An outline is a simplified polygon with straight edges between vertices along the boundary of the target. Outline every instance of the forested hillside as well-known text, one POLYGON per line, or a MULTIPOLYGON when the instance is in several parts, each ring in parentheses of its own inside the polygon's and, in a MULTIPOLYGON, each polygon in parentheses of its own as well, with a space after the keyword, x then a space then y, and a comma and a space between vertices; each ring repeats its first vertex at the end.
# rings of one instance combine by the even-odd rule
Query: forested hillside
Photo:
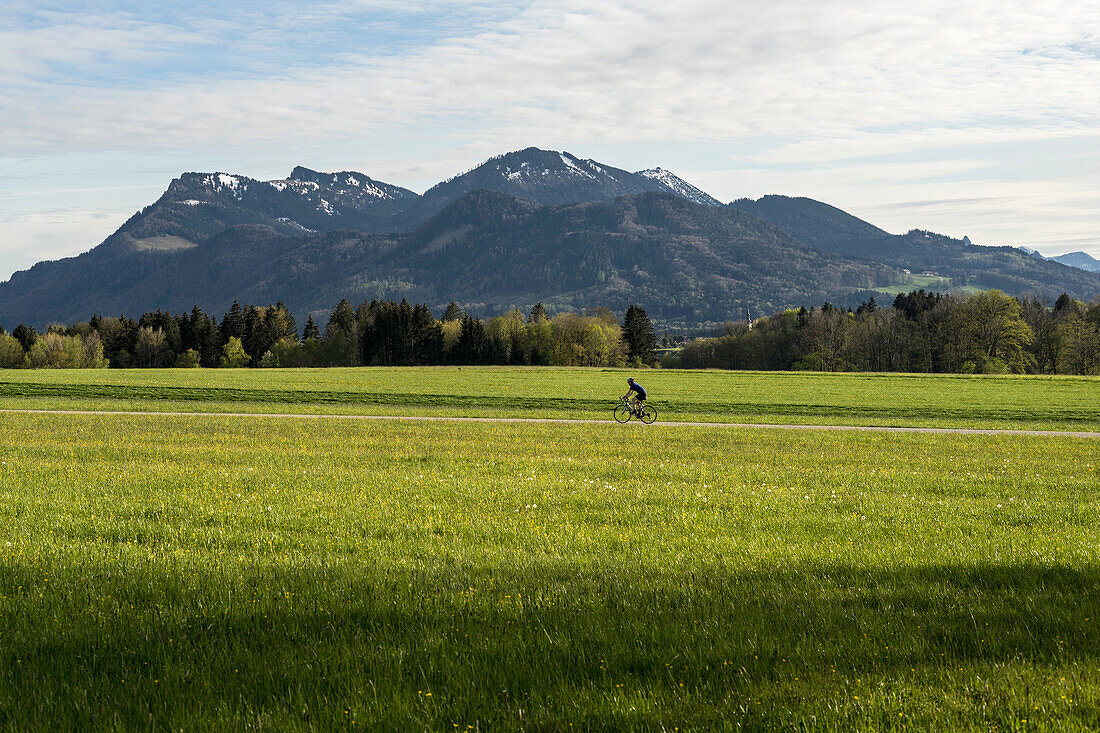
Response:
POLYGON ((893 235, 834 207, 811 199, 772 195, 756 200, 742 199, 732 202, 730 206, 752 214, 773 224, 817 250, 882 263, 914 273, 931 272, 950 280, 954 288, 999 289, 1014 295, 1035 294, 1052 300, 1064 291, 1078 298, 1090 299, 1100 295, 1100 276, 1053 261, 1031 256, 1014 247, 996 247, 980 246, 927 231, 914 230, 901 235, 893 235))

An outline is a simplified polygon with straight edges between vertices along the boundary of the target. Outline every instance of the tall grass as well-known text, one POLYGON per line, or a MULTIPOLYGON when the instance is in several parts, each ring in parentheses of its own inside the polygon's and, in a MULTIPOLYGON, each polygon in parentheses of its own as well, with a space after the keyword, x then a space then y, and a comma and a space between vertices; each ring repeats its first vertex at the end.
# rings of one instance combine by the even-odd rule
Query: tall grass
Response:
POLYGON ((632 429, 615 425, 371 424, 259 418, 7 415, 0 416, 6 440, 0 445, 0 726, 12 729, 136 728, 419 729, 705 728, 1083 730, 1100 726, 1100 563, 1096 441, 1013 437, 807 433, 713 429, 632 429))

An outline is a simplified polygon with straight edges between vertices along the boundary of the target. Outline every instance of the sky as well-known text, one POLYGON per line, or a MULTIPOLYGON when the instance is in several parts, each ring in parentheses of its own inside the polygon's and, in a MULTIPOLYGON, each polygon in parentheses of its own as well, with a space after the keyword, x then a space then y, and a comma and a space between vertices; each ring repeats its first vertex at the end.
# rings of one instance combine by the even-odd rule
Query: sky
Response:
POLYGON ((74 255, 94 247, 184 171, 223 171, 264 179, 285 178, 298 163, 317 170, 352 170, 420 192, 497 154, 532 146, 560 150, 630 170, 665 167, 724 201, 775 193, 824 200, 893 233, 922 228, 984 244, 1027 246, 1050 256, 1080 249, 1100 258, 1100 12, 1092 2, 992 0, 904 3, 803 0, 588 0, 400 0, 125 2, 0 0, 0 281, 38 261, 74 255))

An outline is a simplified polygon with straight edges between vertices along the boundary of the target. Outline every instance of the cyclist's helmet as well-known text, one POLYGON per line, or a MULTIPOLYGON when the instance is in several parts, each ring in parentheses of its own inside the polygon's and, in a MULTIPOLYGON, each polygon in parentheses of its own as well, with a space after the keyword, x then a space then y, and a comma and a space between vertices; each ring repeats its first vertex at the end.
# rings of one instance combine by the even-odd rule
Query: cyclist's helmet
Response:
POLYGON ((627 380, 628 384, 632 384, 634 383, 634 379, 632 377, 628 377, 627 380))

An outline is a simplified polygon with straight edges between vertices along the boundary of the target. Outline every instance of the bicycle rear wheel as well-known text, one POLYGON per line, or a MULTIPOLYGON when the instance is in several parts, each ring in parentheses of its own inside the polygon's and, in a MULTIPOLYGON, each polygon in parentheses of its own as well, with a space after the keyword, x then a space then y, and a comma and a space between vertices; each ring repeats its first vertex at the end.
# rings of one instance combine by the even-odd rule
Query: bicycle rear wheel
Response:
POLYGON ((646 405, 642 410, 642 415, 640 419, 646 424, 651 424, 655 421, 657 414, 656 408, 646 405))
POLYGON ((629 421, 631 413, 627 405, 621 404, 614 408, 613 413, 615 420, 620 423, 625 423, 629 421))

